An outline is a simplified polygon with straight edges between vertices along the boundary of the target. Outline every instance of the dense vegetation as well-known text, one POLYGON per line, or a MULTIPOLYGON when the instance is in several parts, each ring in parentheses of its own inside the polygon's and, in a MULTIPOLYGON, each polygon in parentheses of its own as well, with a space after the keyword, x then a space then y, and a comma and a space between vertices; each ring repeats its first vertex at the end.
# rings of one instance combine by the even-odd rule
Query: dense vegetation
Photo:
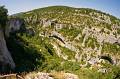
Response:
POLYGON ((8 12, 6 8, 3 7, 5 6, 0 6, 0 29, 1 27, 5 29, 6 24, 7 20, 7 14, 8 12))

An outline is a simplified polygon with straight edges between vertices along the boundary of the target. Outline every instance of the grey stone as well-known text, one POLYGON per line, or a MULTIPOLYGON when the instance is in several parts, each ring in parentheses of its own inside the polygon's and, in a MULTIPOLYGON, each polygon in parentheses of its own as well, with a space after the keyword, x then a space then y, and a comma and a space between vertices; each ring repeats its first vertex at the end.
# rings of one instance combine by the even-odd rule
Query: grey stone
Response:
POLYGON ((12 18, 8 20, 10 21, 7 22, 7 25, 5 31, 6 36, 9 37, 9 33, 11 33, 12 31, 12 33, 20 30, 20 28, 22 28, 23 23, 24 25, 24 20, 22 19, 16 18, 12 18))
POLYGON ((3 73, 4 72, 6 67, 11 67, 9 68, 14 69, 15 68, 15 64, 12 58, 10 53, 7 48, 6 43, 4 36, 4 34, 1 28, 0 31, 0 65, 2 68, 3 73))

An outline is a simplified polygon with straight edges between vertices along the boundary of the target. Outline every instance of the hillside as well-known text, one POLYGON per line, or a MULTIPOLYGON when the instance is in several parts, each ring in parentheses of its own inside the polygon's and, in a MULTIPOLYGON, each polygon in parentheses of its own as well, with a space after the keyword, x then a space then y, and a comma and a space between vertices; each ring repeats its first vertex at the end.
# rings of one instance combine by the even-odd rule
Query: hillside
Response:
MULTIPOLYGON (((11 18, 19 18, 23 20, 24 20, 24 24, 21 26, 25 28, 23 29, 17 29, 16 28, 14 32, 12 32, 15 27, 11 28, 10 36, 7 40, 8 49, 9 49, 11 53, 16 64, 16 72, 21 72, 26 71, 24 72, 37 71, 46 72, 50 73, 54 71, 58 72, 62 71, 66 72, 73 73, 79 76, 80 79, 112 79, 118 76, 118 79, 120 78, 119 74, 120 70, 119 65, 120 67, 120 19, 117 18, 111 15, 96 10, 85 8, 75 8, 64 6, 50 6, 52 7, 47 7, 33 10, 28 12, 21 13, 11 16, 11 18)), ((16 25, 19 24, 20 23, 16 23, 16 25)), ((14 25, 15 20, 14 22, 12 21, 14 25)))

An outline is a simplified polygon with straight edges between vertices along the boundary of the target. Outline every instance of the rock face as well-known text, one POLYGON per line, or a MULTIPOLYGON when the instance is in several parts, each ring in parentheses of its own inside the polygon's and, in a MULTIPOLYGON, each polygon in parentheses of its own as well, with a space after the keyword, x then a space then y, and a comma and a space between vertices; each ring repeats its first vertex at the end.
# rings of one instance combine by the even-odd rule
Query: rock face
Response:
POLYGON ((23 24, 24 24, 24 20, 17 18, 13 18, 9 19, 9 21, 7 22, 7 26, 5 32, 6 36, 9 37, 9 33, 13 33, 20 30, 21 29, 23 24))
POLYGON ((104 28, 105 32, 110 32, 110 34, 104 33, 99 32, 101 31, 101 29, 95 28, 90 28, 92 29, 85 27, 83 30, 83 34, 85 34, 85 39, 84 37, 83 45, 84 45, 86 38, 87 40, 89 36, 94 37, 97 39, 97 42, 102 43, 103 42, 107 42, 111 44, 113 44, 117 42, 119 43, 119 34, 117 37, 114 35, 114 31, 117 31, 115 30, 111 31, 107 29, 104 28))
POLYGON ((11 36, 10 35, 10 33, 16 33, 16 31, 18 31, 22 28, 24 21, 24 20, 16 18, 12 18, 8 20, 10 21, 7 22, 7 27, 6 25, 5 31, 5 35, 4 37, 4 33, 2 28, 0 28, 0 71, 3 72, 7 71, 9 69, 14 69, 15 68, 15 64, 10 53, 7 48, 5 39, 5 36, 7 37, 11 36))
POLYGON ((3 30, 1 28, 0 31, 0 67, 2 72, 5 71, 6 68, 11 67, 9 68, 14 69, 15 68, 15 64, 10 54, 10 53, 7 48, 6 43, 4 36, 3 30))

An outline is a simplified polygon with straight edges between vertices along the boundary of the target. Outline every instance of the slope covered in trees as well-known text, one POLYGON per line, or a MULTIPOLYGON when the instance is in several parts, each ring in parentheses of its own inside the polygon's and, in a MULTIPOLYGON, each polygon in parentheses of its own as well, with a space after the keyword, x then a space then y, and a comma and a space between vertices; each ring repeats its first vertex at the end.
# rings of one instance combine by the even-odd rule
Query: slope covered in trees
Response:
POLYGON ((64 6, 50 6, 52 7, 48 7, 37 9, 30 11, 13 15, 9 17, 14 18, 18 18, 22 19, 24 22, 24 24, 20 26, 25 28, 24 29, 23 31, 19 31, 13 32, 11 30, 10 36, 7 40, 7 44, 8 48, 12 54, 14 60, 16 65, 16 72, 26 72, 35 71, 48 72, 52 73, 54 71, 58 72, 62 71, 66 72, 73 73, 79 76, 80 79, 107 79, 120 78, 119 76, 120 56, 120 20, 117 18, 111 15, 96 10, 85 8, 75 8, 64 6))

